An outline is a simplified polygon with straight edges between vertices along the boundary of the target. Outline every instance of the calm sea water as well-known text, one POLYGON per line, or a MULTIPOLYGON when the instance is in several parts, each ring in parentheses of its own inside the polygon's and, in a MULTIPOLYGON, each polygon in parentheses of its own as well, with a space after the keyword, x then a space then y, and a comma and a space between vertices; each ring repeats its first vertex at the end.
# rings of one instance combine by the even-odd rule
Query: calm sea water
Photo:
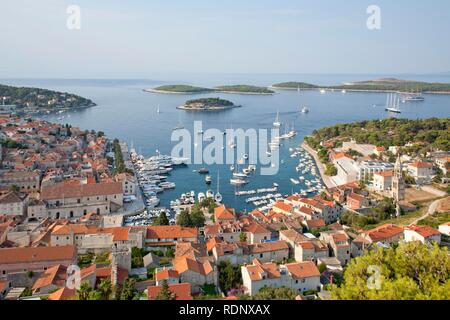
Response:
MULTIPOLYGON (((281 193, 286 194, 299 190, 303 185, 293 186, 289 179, 299 177, 295 170, 298 160, 289 156, 288 148, 298 146, 306 135, 310 134, 315 129, 335 124, 371 119, 382 119, 390 116, 383 110, 387 95, 378 93, 354 93, 328 92, 322 95, 317 91, 279 91, 277 95, 269 96, 237 95, 216 93, 191 96, 181 95, 168 95, 145 93, 142 89, 169 83, 188 83, 196 85, 209 86, 224 84, 244 84, 267 85, 283 81, 302 81, 326 85, 337 84, 347 81, 367 80, 383 76, 364 75, 181 75, 162 77, 158 80, 73 80, 51 79, 10 79, 0 80, 4 84, 34 86, 75 93, 93 100, 98 106, 84 110, 72 112, 62 120, 58 120, 59 116, 49 115, 44 118, 51 121, 67 123, 86 129, 102 130, 111 138, 116 137, 134 145, 137 151, 147 156, 154 155, 157 150, 169 154, 176 142, 171 142, 172 130, 180 121, 186 129, 193 130, 193 122, 200 119, 203 123, 203 130, 214 128, 223 130, 232 127, 246 129, 266 129, 271 127, 279 108, 281 121, 290 125, 294 124, 299 135, 294 139, 284 142, 280 150, 280 157, 284 162, 276 176, 266 176, 252 175, 250 184, 242 188, 246 190, 269 187, 275 182, 279 184, 281 193), (192 97, 219 97, 230 100, 244 107, 215 113, 204 113, 186 112, 175 108, 192 97), (310 109, 310 114, 301 114, 299 108, 304 105, 310 109), (161 111, 160 115, 156 112, 158 105, 161 111)), ((190 190, 205 192, 208 188, 204 182, 204 177, 192 171, 202 166, 191 165, 173 171, 169 179, 177 184, 176 189, 160 195, 161 205, 167 206, 169 201, 190 190)), ((402 104, 403 113, 399 117, 411 118, 450 117, 450 96, 438 95, 425 95, 425 102, 419 103, 402 104)), ((235 188, 229 184, 231 173, 228 165, 214 165, 208 167, 213 178, 212 190, 216 188, 217 173, 220 169, 220 190, 226 204, 240 210, 254 208, 244 202, 245 197, 239 198, 234 196, 235 188)), ((450 82, 450 75, 398 75, 399 78, 429 81, 450 82)))

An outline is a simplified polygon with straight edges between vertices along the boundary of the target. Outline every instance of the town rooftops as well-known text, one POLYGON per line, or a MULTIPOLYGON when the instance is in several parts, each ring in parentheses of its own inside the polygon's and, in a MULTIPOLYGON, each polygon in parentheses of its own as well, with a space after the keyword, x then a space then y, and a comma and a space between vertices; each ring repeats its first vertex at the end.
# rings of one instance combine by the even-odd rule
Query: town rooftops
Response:
POLYGON ((65 287, 65 281, 67 277, 67 267, 62 265, 57 265, 47 269, 36 281, 32 286, 32 290, 38 290, 42 288, 53 284, 58 287, 65 287))
POLYGON ((306 261, 302 262, 298 262, 284 265, 289 272, 293 279, 299 279, 313 277, 320 277, 320 273, 318 269, 314 263, 310 261, 306 261))
POLYGON ((109 182, 107 183, 85 184, 76 184, 58 183, 54 185, 42 187, 41 196, 42 200, 53 200, 67 198, 76 198, 93 196, 114 195, 123 194, 122 185, 120 182, 109 182))
POLYGON ((353 193, 351 193, 347 196, 347 200, 349 198, 360 202, 364 201, 366 198, 364 196, 351 192, 353 193))
POLYGON ((48 300, 70 300, 75 299, 76 295, 76 289, 70 289, 64 286, 64 287, 56 291, 49 295, 48 300))
POLYGON ((417 168, 432 168, 433 166, 433 164, 428 162, 423 162, 417 161, 419 162, 414 162, 409 165, 409 166, 417 168))
MULTIPOLYGON (((178 284, 169 284, 169 291, 176 295, 176 300, 192 300, 193 298, 191 295, 191 284, 189 283, 182 283, 178 284)), ((155 299, 161 290, 163 286, 149 286, 147 289, 148 295, 148 299, 151 300, 155 299)))
POLYGON ((287 229, 289 230, 280 230, 280 234, 282 235, 289 240, 295 243, 299 243, 299 242, 307 240, 308 238, 304 236, 295 230, 291 229, 287 229))
POLYGON ((8 248, 0 249, 0 264, 6 264, 25 263, 59 261, 65 260, 70 261, 76 258, 76 248, 73 246, 59 246, 57 247, 30 247, 12 248, 8 248))
POLYGON ((169 279, 170 278, 177 279, 179 278, 179 274, 176 270, 170 269, 165 269, 158 271, 155 275, 156 281, 160 281, 169 279))
POLYGON ((371 240, 372 242, 376 242, 383 241, 390 238, 397 236, 403 233, 403 228, 400 227, 392 224, 386 224, 367 231, 366 234, 371 240))
POLYGON ((440 232, 430 226, 422 225, 424 226, 413 225, 411 225, 407 227, 404 229, 414 231, 423 237, 426 238, 440 235, 440 232))
POLYGON ((285 212, 291 212, 291 211, 293 208, 294 207, 290 204, 281 201, 277 201, 273 206, 273 208, 276 208, 281 210, 285 212))
POLYGON ((392 171, 383 171, 375 173, 374 174, 374 175, 384 177, 392 177, 394 176, 394 172, 392 171))
POLYGON ((249 265, 242 267, 246 269, 252 281, 258 281, 266 279, 273 279, 280 278, 281 274, 280 275, 279 269, 276 263, 271 262, 267 263, 261 263, 258 259, 254 259, 252 265, 249 265))
POLYGON ((190 238, 196 238, 198 234, 198 228, 193 228, 183 227, 176 225, 171 226, 148 226, 147 229, 146 238, 149 239, 161 239, 190 238))
POLYGON ((23 201, 26 196, 24 196, 17 192, 11 191, 4 195, 0 196, 0 204, 6 204, 19 203, 23 201))
POLYGON ((248 224, 243 227, 243 231, 246 232, 248 232, 254 234, 263 234, 270 233, 270 231, 268 230, 260 224, 255 222, 248 224))
POLYGON ((214 211, 214 216, 216 220, 216 221, 221 220, 232 220, 236 219, 235 210, 232 208, 228 208, 224 205, 222 205, 220 206, 215 208, 214 211))
POLYGON ((252 254, 265 252, 269 252, 283 250, 287 250, 289 249, 288 244, 284 241, 277 241, 273 242, 269 242, 252 244, 248 245, 247 248, 248 252, 245 253, 249 254, 252 254))
POLYGON ((173 264, 173 269, 176 270, 179 274, 183 273, 187 271, 191 271, 202 275, 205 276, 212 272, 213 271, 213 267, 209 261, 201 262, 200 262, 195 259, 190 258, 186 257, 177 257, 179 258, 174 258, 172 262, 173 264))

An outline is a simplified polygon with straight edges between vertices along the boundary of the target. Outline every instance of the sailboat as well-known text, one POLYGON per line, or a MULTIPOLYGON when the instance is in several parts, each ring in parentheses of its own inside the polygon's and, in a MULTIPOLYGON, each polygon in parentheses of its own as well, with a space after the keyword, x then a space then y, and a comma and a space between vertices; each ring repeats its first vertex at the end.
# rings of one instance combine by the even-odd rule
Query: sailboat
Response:
POLYGON ((397 97, 397 95, 391 94, 388 96, 386 107, 385 110, 389 112, 396 113, 401 113, 401 111, 399 108, 400 98, 397 97))
POLYGON ((303 106, 301 110, 301 113, 309 113, 309 109, 305 106, 303 106))
POLYGON ((184 129, 184 128, 181 123, 181 118, 179 113, 179 121, 177 126, 173 128, 173 131, 184 129))
POLYGON ((218 170, 217 181, 217 191, 214 197, 215 201, 218 203, 220 203, 222 200, 222 196, 219 191, 219 172, 218 170))
POLYGON ((161 113, 160 112, 160 108, 158 104, 157 110, 157 114, 161 113))
POLYGON ((277 128, 281 127, 281 122, 279 120, 279 110, 277 110, 277 115, 275 121, 274 120, 273 125, 276 129, 277 128))

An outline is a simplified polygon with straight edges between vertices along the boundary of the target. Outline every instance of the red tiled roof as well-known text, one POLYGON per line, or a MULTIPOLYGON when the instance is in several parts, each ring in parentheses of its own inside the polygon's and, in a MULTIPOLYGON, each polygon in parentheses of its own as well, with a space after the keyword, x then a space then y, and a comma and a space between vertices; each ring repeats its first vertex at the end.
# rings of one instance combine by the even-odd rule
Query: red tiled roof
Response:
POLYGON ((403 233, 403 228, 397 226, 392 224, 386 224, 373 229, 367 231, 366 233, 370 238, 373 242, 377 242, 385 240, 403 233))
POLYGON ((198 230, 195 228, 188 228, 175 225, 173 226, 148 226, 146 236, 147 239, 166 239, 171 238, 169 239, 176 238, 196 238, 198 234, 198 230))
POLYGON ((10 248, 6 248, 0 249, 0 264, 30 263, 33 262, 59 261, 64 260, 70 261, 76 258, 76 248, 73 246, 59 246, 57 247, 32 247, 10 248))
MULTIPOLYGON (((180 284, 169 284, 169 291, 175 294, 176 296, 176 300, 191 300, 193 299, 191 295, 191 284, 189 283, 182 283, 180 284)), ((151 300, 155 299, 157 295, 158 295, 162 288, 162 286, 150 286, 147 288, 148 294, 148 299, 151 300)))
POLYGON ((306 262, 300 262, 287 264, 285 265, 290 274, 291 274, 292 278, 297 279, 307 278, 314 277, 320 277, 320 273, 317 267, 313 262, 309 261, 304 261, 306 262))
POLYGON ((423 237, 426 238, 433 236, 441 235, 440 234, 440 232, 430 226, 425 225, 421 226, 413 225, 411 225, 405 228, 408 230, 410 230, 414 231, 423 237))
POLYGON ((66 198, 88 197, 91 196, 112 195, 123 194, 122 183, 118 182, 111 182, 109 183, 83 184, 75 185, 63 183, 59 183, 51 186, 42 187, 41 196, 42 200, 50 200, 66 198))

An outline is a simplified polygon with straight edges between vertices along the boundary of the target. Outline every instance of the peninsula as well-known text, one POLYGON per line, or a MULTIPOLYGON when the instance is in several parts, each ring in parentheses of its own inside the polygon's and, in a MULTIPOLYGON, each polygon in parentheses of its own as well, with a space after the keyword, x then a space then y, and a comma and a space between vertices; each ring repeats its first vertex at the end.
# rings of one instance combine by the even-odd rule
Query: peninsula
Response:
POLYGON ((203 98, 199 99, 190 100, 186 101, 184 105, 177 107, 178 109, 194 111, 214 111, 225 110, 233 108, 240 107, 241 106, 236 105, 230 101, 224 99, 216 98, 203 98))
POLYGON ((272 88, 286 90, 294 90, 299 89, 303 90, 312 89, 323 89, 336 90, 357 91, 384 92, 421 93, 450 94, 450 83, 433 83, 410 80, 404 80, 393 78, 383 78, 374 80, 354 82, 350 82, 339 85, 331 86, 323 86, 300 82, 285 82, 272 85, 272 88))
POLYGON ((89 99, 73 94, 45 89, 30 87, 19 87, 4 85, 0 85, 0 107, 16 113, 48 113, 63 110, 67 110, 77 108, 83 108, 95 106, 96 104, 89 99))

